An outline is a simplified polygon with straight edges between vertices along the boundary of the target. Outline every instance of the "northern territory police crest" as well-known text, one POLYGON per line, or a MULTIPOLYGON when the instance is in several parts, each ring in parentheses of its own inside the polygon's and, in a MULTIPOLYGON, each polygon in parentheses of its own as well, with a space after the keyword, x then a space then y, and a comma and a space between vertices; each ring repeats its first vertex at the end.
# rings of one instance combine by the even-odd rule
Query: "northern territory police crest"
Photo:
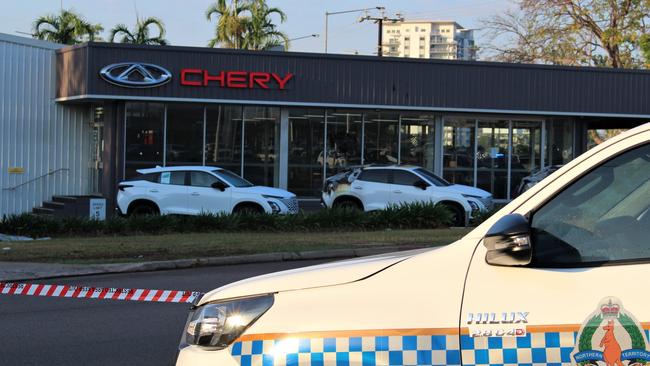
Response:
POLYGON ((609 366, 638 366, 650 363, 650 347, 643 328, 633 315, 625 310, 621 301, 615 297, 606 297, 599 304, 597 309, 585 320, 578 334, 575 347, 571 355, 573 365, 584 366, 588 365, 609 366))

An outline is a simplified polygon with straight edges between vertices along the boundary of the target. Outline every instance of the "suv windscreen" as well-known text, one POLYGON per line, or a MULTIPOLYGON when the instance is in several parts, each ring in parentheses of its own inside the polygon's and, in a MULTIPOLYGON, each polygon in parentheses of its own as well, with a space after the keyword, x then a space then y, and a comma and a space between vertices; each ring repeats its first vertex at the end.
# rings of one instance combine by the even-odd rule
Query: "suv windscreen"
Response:
POLYGON ((422 168, 418 168, 414 170, 416 172, 425 178, 430 183, 436 186, 441 187, 451 186, 452 184, 447 181, 441 177, 438 176, 434 173, 426 169, 422 168))
POLYGON ((364 169, 359 175, 357 179, 362 181, 380 183, 389 183, 389 171, 386 169, 364 169))
POLYGON ((252 187, 253 185, 252 183, 232 172, 224 169, 220 170, 213 170, 212 172, 228 183, 232 186, 240 188, 247 187, 252 187))
POLYGON ((646 144, 617 156, 589 172, 556 196, 533 214, 531 225, 533 232, 534 264, 544 266, 650 259, 650 167, 650 145, 646 144))

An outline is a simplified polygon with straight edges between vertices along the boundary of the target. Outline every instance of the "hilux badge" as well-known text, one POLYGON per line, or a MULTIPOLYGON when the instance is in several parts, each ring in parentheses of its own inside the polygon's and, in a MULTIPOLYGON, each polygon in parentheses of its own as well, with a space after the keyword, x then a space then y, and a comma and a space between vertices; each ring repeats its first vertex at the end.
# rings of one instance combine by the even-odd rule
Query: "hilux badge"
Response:
POLYGON ((470 337, 521 337, 526 336, 527 331, 526 326, 528 322, 528 312, 503 312, 499 313, 489 312, 487 313, 468 313, 466 320, 468 327, 470 337))

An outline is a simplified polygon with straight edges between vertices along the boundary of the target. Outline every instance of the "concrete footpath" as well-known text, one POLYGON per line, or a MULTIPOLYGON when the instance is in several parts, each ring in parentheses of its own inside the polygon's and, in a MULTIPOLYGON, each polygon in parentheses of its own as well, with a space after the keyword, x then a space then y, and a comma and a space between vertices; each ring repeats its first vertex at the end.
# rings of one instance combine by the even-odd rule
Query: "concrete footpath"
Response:
POLYGON ((190 268, 206 266, 214 266, 304 260, 327 259, 341 259, 374 255, 392 252, 423 248, 420 246, 381 246, 383 247, 293 252, 268 253, 222 257, 212 257, 150 262, 78 265, 49 263, 0 262, 0 281, 22 281, 53 278, 116 273, 139 272, 190 268))

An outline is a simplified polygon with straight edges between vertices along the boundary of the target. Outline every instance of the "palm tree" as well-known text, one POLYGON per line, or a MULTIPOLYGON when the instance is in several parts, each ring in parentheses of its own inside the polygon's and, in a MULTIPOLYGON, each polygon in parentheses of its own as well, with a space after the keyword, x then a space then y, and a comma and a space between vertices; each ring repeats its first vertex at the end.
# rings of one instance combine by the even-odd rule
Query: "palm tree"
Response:
POLYGON ((137 18, 135 27, 132 32, 125 24, 117 24, 111 31, 109 41, 114 42, 117 36, 121 35, 120 43, 125 43, 151 45, 165 45, 169 42, 164 38, 165 34, 164 24, 160 19, 153 17, 149 17, 144 19, 137 18), (154 37, 150 37, 150 26, 155 26, 158 30, 158 36, 154 37))
POLYGON ((234 0, 229 4, 224 0, 218 0, 205 11, 206 18, 210 21, 213 15, 218 17, 217 24, 215 30, 215 37, 208 42, 208 47, 214 47, 217 45, 227 48, 243 48, 245 35, 248 27, 249 17, 243 15, 246 11, 250 12, 250 1, 243 0, 243 1, 234 0))
POLYGON ((60 15, 51 14, 39 17, 34 21, 33 26, 32 34, 34 38, 50 41, 63 44, 75 44, 87 41, 93 41, 97 39, 97 35, 104 29, 100 24, 93 24, 86 21, 81 15, 77 14, 71 10, 61 10, 60 15))
POLYGON ((255 50, 261 50, 268 49, 275 46, 283 46, 288 49, 289 45, 289 40, 286 34, 278 30, 271 18, 272 14, 277 14, 280 18, 280 23, 286 22, 286 14, 278 8, 268 6, 265 0, 254 0, 250 7, 251 17, 248 26, 248 31, 245 38, 245 48, 255 50))

